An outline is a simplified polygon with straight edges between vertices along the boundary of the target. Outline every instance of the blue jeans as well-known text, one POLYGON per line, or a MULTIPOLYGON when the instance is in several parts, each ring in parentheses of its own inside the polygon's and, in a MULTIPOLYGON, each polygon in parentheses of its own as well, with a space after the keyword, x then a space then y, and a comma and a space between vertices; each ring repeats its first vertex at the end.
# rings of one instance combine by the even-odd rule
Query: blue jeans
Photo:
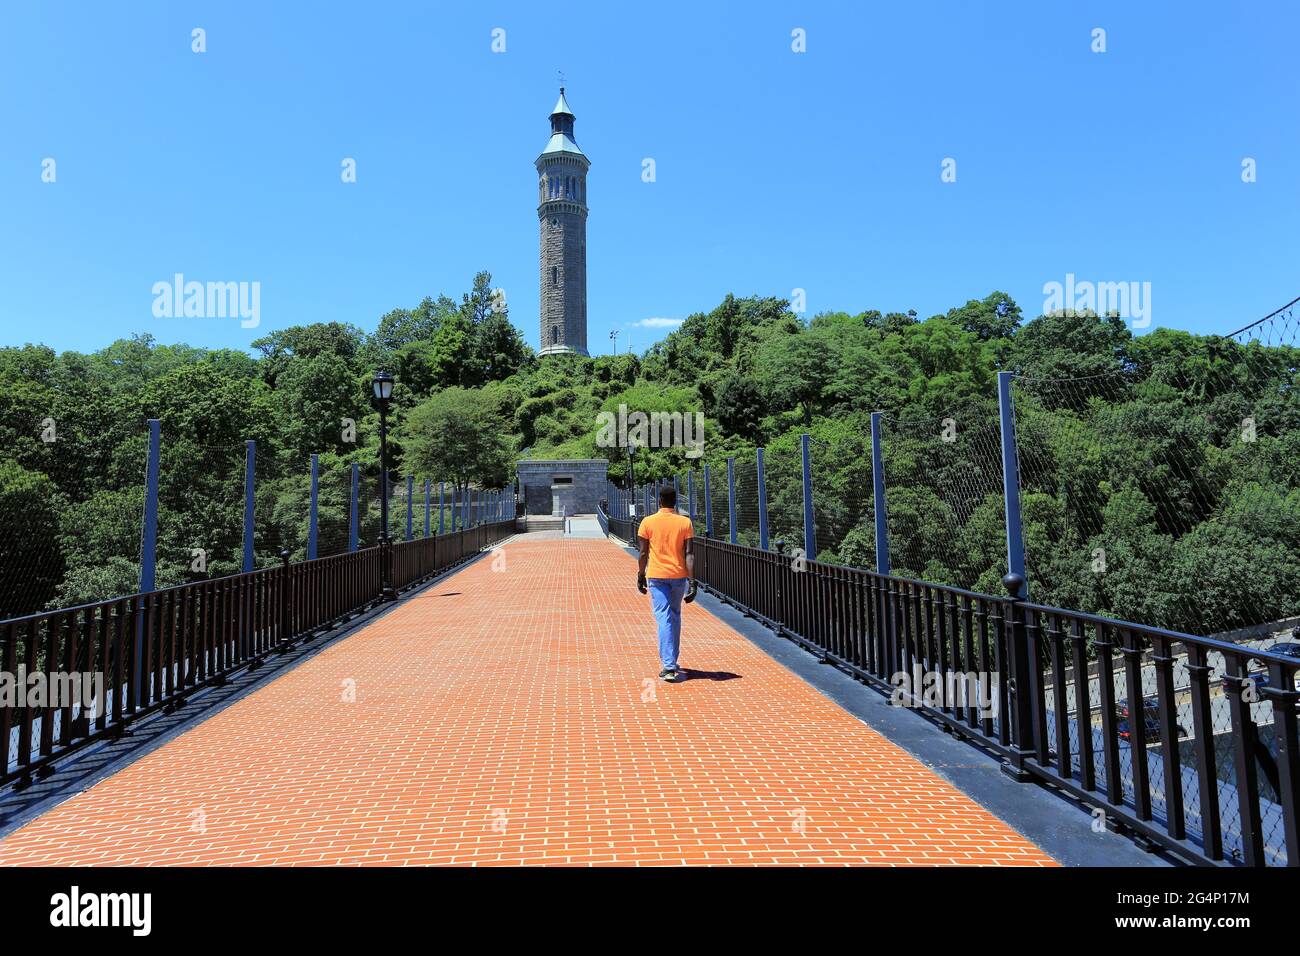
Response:
POLYGON ((687 588, 687 578, 673 579, 647 579, 653 612, 658 628, 659 651, 663 668, 676 670, 680 644, 682 602, 687 588))

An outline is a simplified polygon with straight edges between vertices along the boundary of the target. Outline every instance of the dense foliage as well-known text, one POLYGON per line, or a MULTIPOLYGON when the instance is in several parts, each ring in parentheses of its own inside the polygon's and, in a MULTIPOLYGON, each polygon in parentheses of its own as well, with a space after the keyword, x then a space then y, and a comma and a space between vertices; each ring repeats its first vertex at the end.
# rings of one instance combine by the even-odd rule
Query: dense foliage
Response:
MULTIPOLYGON (((616 483, 627 477, 624 450, 597 446, 602 411, 700 411, 705 417, 704 459, 681 447, 639 449, 637 477, 684 475, 707 460, 720 475, 729 456, 750 476, 756 447, 765 447, 773 539, 802 540, 799 434, 812 435, 819 558, 869 566, 875 562, 869 413, 883 409, 891 545, 895 572, 997 593, 1005 565, 995 373, 1014 369, 1028 560, 1034 599, 1201 633, 1295 614, 1300 596, 1300 414, 1293 392, 1297 350, 1161 329, 1135 338, 1118 318, 1060 314, 1024 322, 1016 303, 1000 292, 921 321, 914 313, 825 313, 805 322, 780 299, 727 297, 714 310, 695 314, 644 355, 535 357, 496 301, 484 272, 458 303, 445 295, 382 316, 374 333, 334 322, 285 328, 253 342, 257 354, 157 344, 143 335, 88 355, 29 345, 0 352, 0 617, 131 592, 138 582, 146 418, 163 421, 159 580, 163 584, 236 571, 241 548, 245 439, 257 441, 257 556, 265 565, 284 547, 300 558, 305 550, 309 455, 320 455, 321 554, 345 548, 352 463, 362 466, 365 542, 377 537, 377 416, 369 396, 373 370, 386 366, 399 380, 390 417, 394 471, 459 486, 499 488, 510 482, 514 457, 607 457, 616 483)), ((396 481, 394 528, 401 528, 405 489, 396 481)), ((740 481, 747 515, 755 503, 749 478, 740 481)), ((741 540, 754 541, 752 521, 738 522, 741 540)))

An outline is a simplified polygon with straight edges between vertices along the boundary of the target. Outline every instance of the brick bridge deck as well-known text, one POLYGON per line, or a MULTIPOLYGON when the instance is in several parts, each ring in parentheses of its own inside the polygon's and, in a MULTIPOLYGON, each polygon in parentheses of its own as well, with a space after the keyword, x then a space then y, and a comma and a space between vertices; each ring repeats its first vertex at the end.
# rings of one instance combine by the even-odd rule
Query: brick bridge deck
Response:
POLYGON ((521 536, 506 543, 502 557, 486 557, 403 604, 1 840, 0 864, 92 865, 193 864, 1053 864, 1044 852, 698 606, 685 609, 682 664, 700 673, 677 686, 660 683, 653 625, 645 599, 633 589, 634 560, 605 541, 533 541, 521 536))

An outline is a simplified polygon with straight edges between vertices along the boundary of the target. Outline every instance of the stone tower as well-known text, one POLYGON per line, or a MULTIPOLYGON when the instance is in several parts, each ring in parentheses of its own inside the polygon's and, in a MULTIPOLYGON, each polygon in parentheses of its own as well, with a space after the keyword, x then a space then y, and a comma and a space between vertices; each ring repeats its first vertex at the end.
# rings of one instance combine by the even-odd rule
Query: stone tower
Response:
POLYGON ((590 162, 574 141, 574 115, 569 108, 561 86, 559 98, 550 116, 551 138, 535 163, 539 176, 540 267, 540 354, 574 353, 587 356, 586 250, 585 245, 587 212, 586 177, 590 162))

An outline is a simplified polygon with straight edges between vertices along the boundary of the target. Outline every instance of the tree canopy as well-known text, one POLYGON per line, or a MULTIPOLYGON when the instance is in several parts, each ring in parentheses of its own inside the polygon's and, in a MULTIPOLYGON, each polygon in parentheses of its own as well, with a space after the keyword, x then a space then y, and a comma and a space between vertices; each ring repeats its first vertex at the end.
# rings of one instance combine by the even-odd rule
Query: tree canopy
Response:
POLYGON ((1119 317, 1061 313, 1026 319, 1012 298, 998 290, 923 320, 911 311, 828 312, 805 319, 780 298, 727 296, 639 355, 537 357, 525 344, 488 272, 480 272, 459 298, 440 293, 362 324, 312 323, 276 330, 253 342, 253 354, 128 338, 88 355, 31 345, 0 349, 0 617, 130 592, 137 586, 146 418, 163 421, 159 582, 169 583, 236 570, 242 532, 244 441, 257 442, 257 560, 270 563, 281 547, 304 554, 309 456, 320 455, 322 549, 345 547, 351 466, 360 466, 364 542, 377 536, 377 419, 368 384, 377 367, 389 368, 398 382, 390 415, 393 473, 482 488, 503 488, 512 478, 515 457, 607 457, 612 481, 626 480, 627 455, 601 438, 602 414, 635 411, 704 415, 703 455, 684 447, 647 447, 637 453, 638 478, 679 476, 706 463, 720 476, 729 457, 737 462, 740 540, 755 544, 753 464, 757 447, 765 447, 772 536, 796 543, 803 535, 798 436, 811 434, 819 558, 869 566, 875 562, 869 413, 882 410, 890 542, 895 572, 997 593, 1006 565, 995 375, 1014 370, 1027 556, 1035 600, 1187 630, 1212 632, 1300 612, 1300 414, 1294 386, 1300 355, 1294 347, 1157 329, 1135 337, 1119 317))

